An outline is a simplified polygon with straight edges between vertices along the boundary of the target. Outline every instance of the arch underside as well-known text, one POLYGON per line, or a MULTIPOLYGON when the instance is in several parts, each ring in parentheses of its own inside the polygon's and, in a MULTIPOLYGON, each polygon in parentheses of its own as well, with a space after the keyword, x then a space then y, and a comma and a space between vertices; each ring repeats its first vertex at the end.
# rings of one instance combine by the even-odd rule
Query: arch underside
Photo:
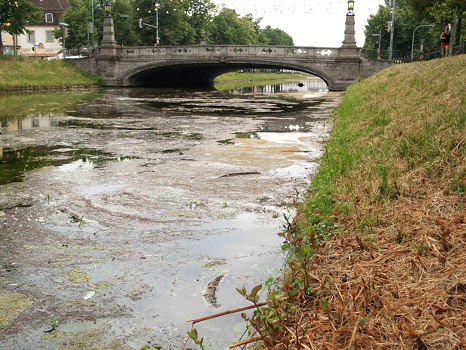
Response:
POLYGON ((212 89, 214 85, 214 79, 219 75, 244 69, 288 69, 313 74, 324 80, 330 88, 332 81, 327 75, 315 69, 286 64, 270 63, 193 63, 189 64, 174 64, 139 67, 134 71, 129 73, 122 83, 127 86, 151 87, 188 88, 195 88, 212 89))

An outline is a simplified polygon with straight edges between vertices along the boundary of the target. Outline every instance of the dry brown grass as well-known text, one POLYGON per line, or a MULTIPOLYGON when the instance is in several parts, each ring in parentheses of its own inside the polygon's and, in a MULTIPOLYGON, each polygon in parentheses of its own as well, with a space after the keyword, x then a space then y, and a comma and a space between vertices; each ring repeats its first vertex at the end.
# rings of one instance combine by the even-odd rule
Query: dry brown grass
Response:
POLYGON ((287 236, 292 249, 288 274, 280 281, 282 293, 292 297, 269 308, 281 319, 270 336, 265 336, 268 349, 466 349, 466 231, 465 190, 466 174, 465 149, 465 119, 466 55, 451 58, 392 67, 350 88, 336 116, 334 134, 322 163, 322 170, 311 187, 308 198, 299 209, 299 214, 287 236), (299 250, 308 241, 315 252, 303 271, 299 250), (303 288, 304 275, 312 288, 303 288), (314 244, 314 237, 322 238, 314 244))

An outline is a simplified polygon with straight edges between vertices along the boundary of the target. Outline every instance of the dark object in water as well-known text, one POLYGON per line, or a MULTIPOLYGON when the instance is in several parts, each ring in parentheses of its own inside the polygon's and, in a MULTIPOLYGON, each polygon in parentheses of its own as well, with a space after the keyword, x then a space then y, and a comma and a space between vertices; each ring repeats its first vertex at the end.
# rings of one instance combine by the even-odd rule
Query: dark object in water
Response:
POLYGON ((260 173, 256 171, 252 171, 254 172, 244 172, 232 173, 220 176, 219 178, 231 177, 236 176, 253 175, 259 175, 260 173))
POLYGON ((299 88, 300 87, 303 87, 304 85, 304 84, 300 82, 301 83, 298 83, 299 88))
POLYGON ((211 306, 218 308, 220 305, 217 304, 216 292, 221 281, 226 275, 226 273, 223 273, 215 278, 210 282, 208 284, 204 294, 204 297, 208 304, 211 306))

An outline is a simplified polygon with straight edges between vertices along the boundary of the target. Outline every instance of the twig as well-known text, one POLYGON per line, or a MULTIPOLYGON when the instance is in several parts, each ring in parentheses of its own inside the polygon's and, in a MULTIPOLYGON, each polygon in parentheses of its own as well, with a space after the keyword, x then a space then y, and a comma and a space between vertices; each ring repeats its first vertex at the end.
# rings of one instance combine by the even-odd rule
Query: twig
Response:
POLYGON ((246 345, 250 343, 255 342, 263 339, 261 338, 263 337, 251 337, 251 338, 238 342, 232 344, 227 348, 230 349, 240 346, 245 345, 246 345))
MULTIPOLYGON (((185 348, 190 338, 189 336, 188 336, 183 346, 182 346, 181 350, 185 350, 185 348)), ((194 323, 191 328, 191 332, 194 326, 194 323)))
POLYGON ((194 325, 196 323, 215 318, 223 316, 229 314, 235 313, 246 310, 262 306, 264 306, 270 303, 270 301, 264 301, 266 302, 259 303, 255 305, 252 305, 235 309, 228 310, 226 311, 211 315, 195 319, 188 321, 194 325))

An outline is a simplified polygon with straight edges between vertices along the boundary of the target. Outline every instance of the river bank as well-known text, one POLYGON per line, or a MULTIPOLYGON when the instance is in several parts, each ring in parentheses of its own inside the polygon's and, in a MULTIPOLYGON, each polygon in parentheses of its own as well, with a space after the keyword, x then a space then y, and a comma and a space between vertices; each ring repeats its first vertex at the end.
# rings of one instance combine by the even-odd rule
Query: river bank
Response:
MULTIPOLYGON (((279 87, 280 93, 263 92, 234 93, 215 91, 198 92, 151 89, 98 89, 64 99, 67 94, 48 94, 4 97, 0 105, 23 105, 16 114, 11 107, 0 112, 0 230, 0 348, 13 350, 43 348, 64 349, 103 348, 134 349, 151 348, 180 349, 186 338, 190 319, 245 305, 235 289, 245 285, 249 288, 272 275, 277 276, 283 260, 278 233, 282 228, 283 215, 292 216, 296 199, 309 185, 308 175, 314 171, 332 124, 328 117, 341 100, 341 93, 326 91, 325 81, 318 86, 310 83, 306 91, 296 91, 296 85, 279 87)), ((197 328, 204 338, 206 349, 223 349, 245 332, 241 316, 236 314, 201 324, 197 328)))
POLYGON ((31 90, 64 89, 100 86, 103 83, 101 78, 82 71, 67 62, 60 60, 48 60, 29 58, 4 56, 0 56, 0 91, 31 90))
POLYGON ((272 305, 266 312, 259 313, 251 320, 266 325, 259 329, 268 348, 408 348, 426 349, 430 348, 457 349, 465 346, 466 292, 466 248, 465 187, 466 55, 444 59, 394 66, 348 88, 343 101, 336 111, 333 131, 320 164, 320 170, 313 179, 306 200, 298 207, 298 215, 283 236, 286 242, 282 248, 290 254, 285 275, 267 286, 272 305))

